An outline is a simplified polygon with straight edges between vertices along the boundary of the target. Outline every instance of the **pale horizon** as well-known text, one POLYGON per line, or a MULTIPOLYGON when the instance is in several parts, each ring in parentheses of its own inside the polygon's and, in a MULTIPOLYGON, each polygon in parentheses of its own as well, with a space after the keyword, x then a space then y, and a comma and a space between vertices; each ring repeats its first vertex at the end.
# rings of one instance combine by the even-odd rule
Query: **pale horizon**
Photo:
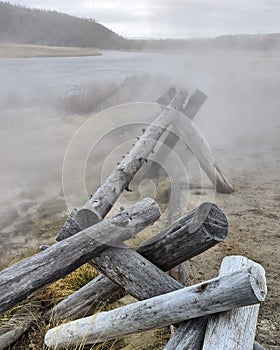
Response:
POLYGON ((52 0, 9 0, 9 4, 25 6, 33 8, 56 11, 78 17, 92 18, 109 29, 128 39, 195 39, 212 38, 225 35, 252 35, 271 34, 280 32, 280 3, 273 0, 228 0, 227 2, 220 0, 176 0, 171 3, 167 0, 156 0, 150 1, 146 0, 136 4, 131 3, 127 0, 103 1, 63 0, 59 2, 52 0))

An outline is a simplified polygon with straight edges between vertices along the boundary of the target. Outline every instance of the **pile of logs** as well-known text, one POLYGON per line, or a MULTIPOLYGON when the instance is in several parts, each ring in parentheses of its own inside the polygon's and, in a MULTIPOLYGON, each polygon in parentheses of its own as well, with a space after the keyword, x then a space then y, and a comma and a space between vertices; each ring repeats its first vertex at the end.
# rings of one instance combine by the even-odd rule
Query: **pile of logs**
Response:
MULTIPOLYGON (((164 142, 172 149, 182 136, 219 193, 230 193, 234 190, 213 160, 204 142, 190 124, 207 97, 197 90, 189 99, 186 91, 173 88, 158 100, 162 107, 161 114, 143 133, 129 152, 82 208, 73 210, 57 237, 57 243, 49 247, 44 246, 41 252, 0 272, 0 312, 4 313, 41 289, 70 273, 85 263, 92 265, 102 274, 42 315, 48 321, 54 319, 63 324, 47 331, 44 343, 51 349, 70 348, 84 344, 94 344, 148 330, 173 325, 178 329, 166 345, 164 350, 203 349, 262 349, 261 345, 254 342, 259 303, 265 300, 266 292, 265 272, 260 265, 244 257, 234 256, 225 258, 216 276, 207 281, 187 287, 181 277, 179 282, 173 278, 172 269, 223 241, 227 237, 228 227, 226 216, 214 203, 204 203, 186 215, 181 210, 178 196, 173 197, 175 212, 171 210, 169 217, 170 226, 145 242, 136 251, 130 248, 123 242, 134 237, 141 231, 158 220, 161 214, 158 204, 152 199, 146 198, 110 217, 105 218, 123 191, 128 189, 131 181, 155 147, 162 134, 173 124, 164 142), (97 313, 101 305, 113 303, 128 293, 139 301, 107 312, 97 313), (188 117, 189 123, 177 123, 183 113, 188 117)), ((0 332, 0 350, 12 344, 27 330, 34 320, 34 316, 25 312, 24 316, 15 314, 21 322, 9 322, 0 332)), ((158 167, 154 162, 152 167, 147 167, 147 172, 157 177, 158 167)), ((169 155, 159 150, 160 164, 169 155)))

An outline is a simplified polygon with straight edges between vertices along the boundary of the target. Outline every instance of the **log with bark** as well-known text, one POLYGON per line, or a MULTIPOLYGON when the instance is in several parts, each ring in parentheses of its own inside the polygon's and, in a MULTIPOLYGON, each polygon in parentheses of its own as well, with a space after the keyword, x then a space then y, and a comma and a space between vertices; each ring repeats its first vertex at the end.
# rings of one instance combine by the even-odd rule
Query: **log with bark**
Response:
POLYGON ((161 214, 158 206, 154 200, 146 198, 111 218, 105 220, 61 242, 55 244, 49 248, 0 272, 0 313, 3 313, 19 303, 31 294, 65 276, 79 267, 103 251, 110 246, 115 246, 121 242, 132 238, 143 229, 157 220, 161 214))
MULTIPOLYGON (((186 216, 180 219, 138 248, 136 251, 164 271, 167 271, 187 260, 207 250, 225 239, 227 235, 228 228, 227 219, 223 212, 215 205, 210 203, 204 203, 196 209, 192 211, 186 216)), ((48 319, 53 316, 57 319, 65 319, 83 317, 91 314, 99 309, 101 305, 116 301, 121 297, 125 295, 125 290, 104 276, 99 276, 67 298, 56 305, 53 310, 46 313, 45 317, 48 319)))
POLYGON ((187 96, 187 91, 181 90, 175 96, 167 107, 145 131, 137 141, 131 150, 114 170, 111 174, 90 198, 83 208, 75 212, 73 212, 57 236, 58 241, 62 240, 78 232, 83 229, 93 225, 103 219, 110 210, 121 194, 125 190, 129 190, 129 185, 134 176, 146 161, 149 155, 154 149, 160 137, 176 117, 182 108, 187 96))
POLYGON ((156 328, 160 328, 189 319, 195 318, 215 313, 228 311, 237 308, 262 302, 265 298, 265 279, 255 269, 246 269, 229 275, 221 276, 205 282, 146 300, 137 302, 111 311, 101 313, 56 327, 48 331, 45 337, 45 344, 52 349, 56 349, 81 344, 93 344, 126 336, 126 335, 156 328))

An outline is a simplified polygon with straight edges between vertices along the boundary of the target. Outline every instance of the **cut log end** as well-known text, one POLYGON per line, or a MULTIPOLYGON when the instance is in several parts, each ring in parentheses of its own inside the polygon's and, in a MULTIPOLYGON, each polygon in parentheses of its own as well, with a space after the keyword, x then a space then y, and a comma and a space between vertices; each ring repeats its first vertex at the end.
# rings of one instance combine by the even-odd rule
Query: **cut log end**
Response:
POLYGON ((190 231, 195 232, 203 226, 204 234, 218 242, 222 242, 226 238, 228 231, 228 224, 226 216, 221 209, 217 208, 219 207, 212 203, 205 202, 200 205, 195 211, 191 226, 190 231))
POLYGON ((96 224, 102 220, 103 218, 100 216, 101 215, 92 209, 82 208, 82 209, 78 211, 75 217, 75 219, 79 226, 83 229, 90 227, 96 224))

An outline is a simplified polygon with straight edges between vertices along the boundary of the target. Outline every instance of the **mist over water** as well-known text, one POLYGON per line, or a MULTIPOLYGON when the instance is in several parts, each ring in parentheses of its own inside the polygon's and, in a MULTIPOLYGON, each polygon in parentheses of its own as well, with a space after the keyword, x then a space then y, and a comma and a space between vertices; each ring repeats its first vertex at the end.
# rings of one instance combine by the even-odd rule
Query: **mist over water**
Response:
MULTIPOLYGON (((104 52, 100 57, 66 58, 0 59, 0 77, 2 86, 0 92, 0 145, 1 180, 0 185, 0 208, 1 220, 0 224, 3 240, 9 239, 12 234, 21 235, 21 227, 13 225, 21 218, 36 217, 38 208, 43 201, 57 195, 62 195, 61 175, 64 155, 72 136, 89 117, 88 113, 78 112, 76 95, 91 88, 93 97, 101 85, 106 98, 101 102, 102 98, 98 98, 99 111, 115 104, 130 102, 155 102, 167 87, 174 84, 188 89, 190 93, 198 88, 209 97, 196 118, 195 122, 207 140, 219 164, 229 178, 238 173, 249 170, 259 171, 268 166, 275 171, 279 171, 280 101, 280 81, 278 73, 280 69, 280 56, 278 51, 260 51, 217 50, 205 51, 163 53, 104 52), (135 86, 124 84, 117 88, 126 77, 134 74, 141 76, 147 73, 149 77, 134 80, 135 86), (72 105, 68 105, 72 95, 72 105)), ((131 122, 140 122, 153 119, 153 115, 141 118, 141 114, 134 111, 129 117, 131 122)), ((102 128, 108 122, 108 128, 114 121, 114 113, 108 113, 102 120, 102 128)), ((98 135, 99 124, 92 132, 92 142, 98 135)), ((108 144, 103 150, 105 155, 112 145, 108 144)), ((103 159, 101 153, 99 163, 103 159)))

